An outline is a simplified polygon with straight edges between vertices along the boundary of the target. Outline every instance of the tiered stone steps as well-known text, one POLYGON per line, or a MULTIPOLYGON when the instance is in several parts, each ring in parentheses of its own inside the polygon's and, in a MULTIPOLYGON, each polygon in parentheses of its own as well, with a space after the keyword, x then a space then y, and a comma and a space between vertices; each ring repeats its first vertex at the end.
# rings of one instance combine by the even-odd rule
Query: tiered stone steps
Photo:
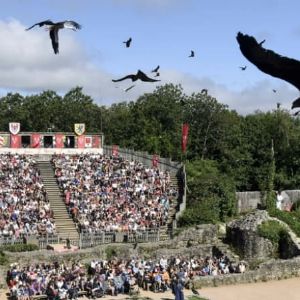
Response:
POLYGON ((37 166, 40 170, 44 185, 47 193, 51 208, 54 213, 54 218, 56 226, 57 231, 60 237, 64 240, 68 238, 72 241, 77 241, 77 243, 79 239, 79 235, 74 222, 68 213, 60 190, 57 184, 56 180, 54 176, 54 171, 50 161, 38 161, 37 166))
MULTIPOLYGON (((167 222, 166 221, 166 226, 161 227, 160 234, 160 239, 161 241, 166 240, 170 237, 170 233, 172 232, 173 224, 179 203, 178 202, 178 198, 176 197, 172 197, 170 200, 170 205, 167 222)), ((175 173, 171 173, 170 175, 171 179, 171 185, 170 183, 171 188, 173 188, 177 190, 181 187, 180 184, 181 184, 179 179, 178 178, 175 173)))
POLYGON ((235 253, 231 250, 230 246, 224 243, 220 240, 219 240, 217 244, 213 246, 214 248, 223 254, 227 256, 231 263, 236 264, 240 261, 240 257, 235 253))

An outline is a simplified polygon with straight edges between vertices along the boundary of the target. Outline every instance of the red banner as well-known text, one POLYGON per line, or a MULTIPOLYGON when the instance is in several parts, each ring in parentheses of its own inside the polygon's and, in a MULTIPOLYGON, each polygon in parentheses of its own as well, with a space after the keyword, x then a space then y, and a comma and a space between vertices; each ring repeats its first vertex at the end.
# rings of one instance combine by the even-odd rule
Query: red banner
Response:
POLYGON ((119 146, 117 145, 113 145, 112 148, 112 156, 118 156, 119 152, 119 146))
POLYGON ((101 142, 100 136, 93 136, 92 143, 92 148, 100 148, 100 140, 101 142))
POLYGON ((55 147, 58 148, 64 148, 64 135, 62 134, 55 134, 55 147))
POLYGON ((31 148, 40 148, 41 144, 41 135, 37 133, 35 133, 31 135, 31 148))
POLYGON ((182 140, 181 144, 182 148, 182 152, 184 153, 186 152, 188 137, 189 127, 190 126, 186 123, 182 125, 182 140))
POLYGON ((152 166, 153 168, 157 168, 158 166, 159 160, 159 156, 155 154, 154 154, 152 158, 152 166))
POLYGON ((20 148, 21 146, 21 136, 19 135, 11 135, 10 139, 11 141, 11 148, 20 148))
POLYGON ((85 148, 85 135, 81 135, 77 137, 77 148, 85 148))
POLYGON ((90 136, 86 136, 85 139, 85 148, 91 148, 92 146, 92 137, 90 136))

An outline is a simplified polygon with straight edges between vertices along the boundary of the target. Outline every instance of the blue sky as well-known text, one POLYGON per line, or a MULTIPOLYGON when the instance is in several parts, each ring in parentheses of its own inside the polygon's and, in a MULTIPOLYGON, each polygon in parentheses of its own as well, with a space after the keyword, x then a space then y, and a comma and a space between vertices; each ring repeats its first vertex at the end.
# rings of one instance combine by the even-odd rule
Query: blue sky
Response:
POLYGON ((250 113, 256 110, 264 111, 274 109, 277 102, 281 102, 284 108, 289 109, 294 98, 300 93, 291 85, 261 72, 242 56, 235 38, 238 31, 255 36, 259 40, 266 39, 264 47, 293 58, 300 59, 300 23, 299 18, 300 2, 295 0, 254 0, 250 1, 234 0, 88 0, 9 0, 3 2, 0 14, 0 35, 2 42, 0 53, 0 87, 3 95, 8 91, 29 94, 51 89, 63 94, 73 87, 79 85, 100 104, 107 105, 121 101, 136 100, 139 95, 153 90, 157 84, 139 83, 126 94, 123 90, 132 84, 129 80, 115 85, 111 80, 136 71, 140 69, 151 75, 150 70, 160 64, 161 84, 170 83, 181 84, 186 93, 198 92, 204 87, 220 102, 225 104, 243 114, 250 113), (42 28, 36 27, 29 31, 23 30, 33 24, 50 18, 54 22, 65 20, 74 20, 83 25, 82 30, 75 32, 65 29, 60 32, 60 55, 54 55, 48 33, 42 28), (131 47, 126 49, 122 42, 130 37, 133 39, 131 47), (192 48, 195 52, 195 58, 187 58, 192 48), (247 65, 247 70, 243 72, 238 68, 243 65, 247 65), (273 88, 277 90, 276 94, 272 93, 273 88))

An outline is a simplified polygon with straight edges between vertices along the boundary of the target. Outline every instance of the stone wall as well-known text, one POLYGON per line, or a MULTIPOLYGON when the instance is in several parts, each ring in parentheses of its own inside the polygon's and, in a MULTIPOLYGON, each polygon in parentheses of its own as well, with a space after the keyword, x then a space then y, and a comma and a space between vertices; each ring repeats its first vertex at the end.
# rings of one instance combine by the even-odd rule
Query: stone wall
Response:
MULTIPOLYGON (((258 191, 254 191, 250 192, 237 192, 236 195, 237 205, 237 209, 238 213, 242 213, 251 211, 252 210, 257 208, 258 206, 263 204, 262 193, 258 191)), ((296 201, 300 200, 300 190, 285 190, 281 192, 284 198, 284 201, 295 203, 296 201)))
POLYGON ((223 285, 229 285, 247 283, 253 283, 257 282, 273 280, 286 279, 292 277, 300 277, 300 258, 298 257, 293 259, 287 260, 272 260, 266 263, 260 265, 258 269, 254 270, 246 270, 246 272, 242 274, 237 273, 218 276, 211 276, 195 277, 194 282, 195 288, 206 287, 211 287, 223 285))

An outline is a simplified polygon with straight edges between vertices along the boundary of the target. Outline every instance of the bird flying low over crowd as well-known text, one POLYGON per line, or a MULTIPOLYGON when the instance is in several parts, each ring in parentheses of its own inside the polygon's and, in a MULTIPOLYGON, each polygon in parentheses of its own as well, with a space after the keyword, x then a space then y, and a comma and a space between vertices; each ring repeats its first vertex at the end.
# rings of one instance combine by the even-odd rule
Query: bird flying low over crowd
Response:
MULTIPOLYGON (((274 77, 276 77, 286 81, 293 85, 300 91, 300 61, 280 55, 271 50, 263 48, 259 42, 253 37, 239 32, 236 37, 240 47, 242 54, 261 71, 274 77)), ((292 103, 292 109, 300 106, 300 97, 292 103)))
POLYGON ((36 26, 37 26, 41 27, 46 25, 48 27, 52 44, 53 49, 55 54, 59 54, 59 42, 58 31, 61 29, 66 28, 71 29, 75 31, 78 29, 81 29, 81 25, 74 21, 65 20, 65 21, 55 23, 50 20, 47 20, 37 23, 26 29, 27 31, 31 29, 36 26))
POLYGON ((123 42, 124 44, 125 42, 126 47, 129 48, 131 44, 132 40, 131 36, 128 40, 123 42))
POLYGON ((161 81, 159 80, 153 79, 149 77, 144 73, 140 70, 137 70, 139 71, 135 74, 131 74, 126 76, 119 79, 114 80, 114 79, 111 81, 116 82, 122 81, 127 79, 131 79, 133 82, 139 80, 146 82, 152 82, 161 81))

